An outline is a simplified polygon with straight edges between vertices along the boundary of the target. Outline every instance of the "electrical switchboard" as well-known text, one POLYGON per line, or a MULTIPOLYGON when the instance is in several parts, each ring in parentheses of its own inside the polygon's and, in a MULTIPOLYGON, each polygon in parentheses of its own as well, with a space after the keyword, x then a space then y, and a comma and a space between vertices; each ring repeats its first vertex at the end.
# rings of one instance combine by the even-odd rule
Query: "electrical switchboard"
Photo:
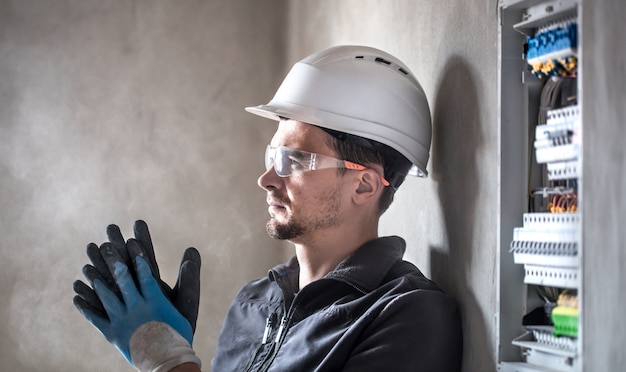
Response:
POLYGON ((581 340, 579 304, 583 300, 581 290, 581 229, 579 193, 582 139, 579 93, 582 89, 578 77, 581 72, 578 62, 581 52, 578 41, 580 3, 576 0, 501 0, 499 4, 499 100, 500 142, 502 158, 501 177, 499 304, 499 371, 579 371, 581 367, 581 340))

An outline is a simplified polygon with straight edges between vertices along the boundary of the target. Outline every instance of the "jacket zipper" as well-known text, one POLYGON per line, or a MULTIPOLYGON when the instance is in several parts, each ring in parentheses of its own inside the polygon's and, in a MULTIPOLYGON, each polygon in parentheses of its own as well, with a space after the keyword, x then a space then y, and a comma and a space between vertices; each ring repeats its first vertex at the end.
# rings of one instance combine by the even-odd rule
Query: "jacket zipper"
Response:
MULTIPOLYGON (((260 368, 254 370, 256 371, 266 371, 268 370, 278 351, 280 343, 287 327, 288 322, 293 308, 293 302, 288 314, 283 313, 278 330, 269 350, 263 359, 260 365, 260 368)), ((252 359, 244 371, 249 372, 253 370, 252 368, 260 349, 265 345, 262 343, 252 359)), ((269 334, 271 333, 271 328, 268 332, 267 324, 269 323, 266 320, 266 328, 264 334, 264 341, 268 342, 269 338, 269 334), (265 339, 265 334, 268 334, 268 339, 265 339)), ((273 316, 278 315, 274 313, 273 316)), ((295 304, 295 298, 294 301, 295 304)))
MULTIPOLYGON (((254 364, 259 354, 265 345, 269 343, 271 334, 273 330, 274 324, 277 314, 272 312, 267 318, 261 343, 256 350, 252 356, 249 362, 245 367, 244 371, 251 371, 254 364)), ((268 354, 273 353, 274 345, 272 344, 268 354)))
MULTIPOLYGON (((283 307, 283 315, 275 338, 261 365, 260 371, 267 371, 278 353, 284 338, 284 335, 289 328, 289 324, 297 307, 303 296, 303 291, 299 291, 294 298, 289 308, 283 307)), ((253 359, 244 371, 250 371, 254 361, 253 359)), ((266 333, 271 333, 271 328, 269 332, 268 332, 267 323, 266 321, 266 328, 264 334, 266 333)), ((271 315, 275 316, 278 314, 274 313, 271 315)), ((256 359, 257 352, 255 355, 254 359, 256 359)))
POLYGON ((289 308, 290 309, 284 309, 285 311, 280 323, 274 342, 272 346, 272 350, 267 354, 260 370, 261 371, 267 371, 273 362, 284 340, 284 336, 289 327, 289 324, 302 297, 302 291, 299 291, 294 298, 289 308))
POLYGON ((266 344, 268 341, 273 328, 273 324, 275 315, 275 313, 272 313, 266 320, 266 324, 262 340, 262 344, 266 344))
POLYGON ((278 343, 282 335, 286 325, 287 321, 287 319, 285 315, 284 314, 281 320, 280 325, 278 329, 274 343, 278 343))

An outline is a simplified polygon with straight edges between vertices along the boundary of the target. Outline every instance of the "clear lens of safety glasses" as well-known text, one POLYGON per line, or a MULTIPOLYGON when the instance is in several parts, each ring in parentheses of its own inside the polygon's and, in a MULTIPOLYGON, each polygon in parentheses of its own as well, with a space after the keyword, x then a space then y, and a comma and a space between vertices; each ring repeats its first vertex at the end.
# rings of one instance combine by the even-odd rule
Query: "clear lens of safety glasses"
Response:
POLYGON ((266 170, 273 166, 276 173, 282 177, 288 177, 295 173, 299 173, 317 169, 315 166, 317 154, 297 150, 282 146, 273 148, 269 144, 266 148, 265 159, 266 170))
MULTIPOLYGON (((369 169, 364 166, 346 160, 342 160, 327 156, 294 149, 285 146, 281 146, 274 148, 268 145, 265 154, 265 165, 267 170, 273 166, 276 174, 282 177, 287 177, 296 173, 300 173, 319 169, 334 168, 344 168, 358 170, 362 170, 369 169)), ((381 176, 381 181, 384 186, 389 186, 389 182, 385 178, 381 176)))

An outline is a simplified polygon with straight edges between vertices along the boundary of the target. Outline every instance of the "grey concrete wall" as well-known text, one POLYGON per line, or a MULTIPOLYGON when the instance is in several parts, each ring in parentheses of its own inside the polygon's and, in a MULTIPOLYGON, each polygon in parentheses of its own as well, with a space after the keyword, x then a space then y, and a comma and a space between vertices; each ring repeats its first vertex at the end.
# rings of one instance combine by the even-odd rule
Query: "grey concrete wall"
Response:
POLYGON ((284 49, 283 35, 284 1, 231 0, 225 1, 1 0, 0 5, 0 345, 0 371, 133 371, 110 344, 72 307, 72 281, 82 277, 81 268, 87 261, 84 249, 89 241, 104 242, 106 224, 117 223, 128 236, 135 218, 145 219, 151 228, 164 279, 173 284, 184 247, 196 246, 203 255, 201 314, 194 344, 208 367, 224 313, 238 288, 246 281, 267 273, 267 268, 282 260, 286 251, 265 235, 266 206, 264 193, 255 183, 263 168, 263 150, 274 130, 272 125, 245 112, 242 107, 267 101, 281 78, 284 49))
POLYGON ((623 20, 626 15, 626 2, 619 0, 610 0, 602 2, 582 1, 582 93, 583 169, 581 186, 583 195, 581 211, 583 222, 583 267, 581 315, 582 323, 583 371, 612 371, 623 370, 626 363, 626 355, 623 351, 626 344, 626 323, 624 319, 624 310, 626 303, 624 292, 626 257, 625 249, 626 233, 624 218, 626 214, 626 147, 624 143, 626 135, 626 45, 623 20))
POLYGON ((262 275, 289 250, 265 237, 265 198, 254 182, 262 168, 261 152, 274 126, 241 111, 243 106, 267 101, 290 65, 311 52, 336 44, 365 44, 383 49, 403 59, 418 77, 430 101, 434 124, 429 179, 407 179, 382 222, 381 233, 405 236, 409 247, 406 256, 461 302, 465 332, 464 371, 495 371, 496 329, 497 170, 496 69, 497 16, 495 0, 447 1, 406 0, 190 1, 0 1, 0 205, 2 209, 0 255, 0 370, 39 371, 96 371, 131 370, 113 348, 73 309, 71 285, 85 262, 84 247, 89 241, 103 242, 106 223, 119 223, 128 236, 135 218, 144 218, 151 226, 164 278, 173 283, 182 249, 194 245, 204 256, 201 314, 194 346, 208 367, 225 308, 243 281, 262 275))
POLYGON ((476 0, 469 1, 359 0, 318 0, 313 1, 294 1, 290 10, 290 60, 334 44, 365 44, 385 50, 401 59, 409 66, 423 86, 431 106, 433 121, 433 144, 428 179, 409 178, 398 191, 394 202, 382 220, 381 234, 396 234, 404 237, 408 244, 407 257, 461 302, 465 335, 464 371, 492 371, 496 369, 496 296, 497 204, 498 130, 496 116, 497 22, 496 1, 476 0))

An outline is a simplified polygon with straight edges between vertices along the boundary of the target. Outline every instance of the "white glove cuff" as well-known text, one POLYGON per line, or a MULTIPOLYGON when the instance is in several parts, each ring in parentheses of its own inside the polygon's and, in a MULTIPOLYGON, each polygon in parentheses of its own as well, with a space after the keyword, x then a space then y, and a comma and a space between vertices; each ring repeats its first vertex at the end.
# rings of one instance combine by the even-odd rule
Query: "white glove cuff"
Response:
POLYGON ((144 324, 137 329, 132 335, 129 343, 131 360, 136 369, 142 372, 159 372, 168 371, 173 368, 184 363, 191 362, 195 363, 201 368, 201 362, 189 344, 188 341, 166 323, 153 321, 144 324))

